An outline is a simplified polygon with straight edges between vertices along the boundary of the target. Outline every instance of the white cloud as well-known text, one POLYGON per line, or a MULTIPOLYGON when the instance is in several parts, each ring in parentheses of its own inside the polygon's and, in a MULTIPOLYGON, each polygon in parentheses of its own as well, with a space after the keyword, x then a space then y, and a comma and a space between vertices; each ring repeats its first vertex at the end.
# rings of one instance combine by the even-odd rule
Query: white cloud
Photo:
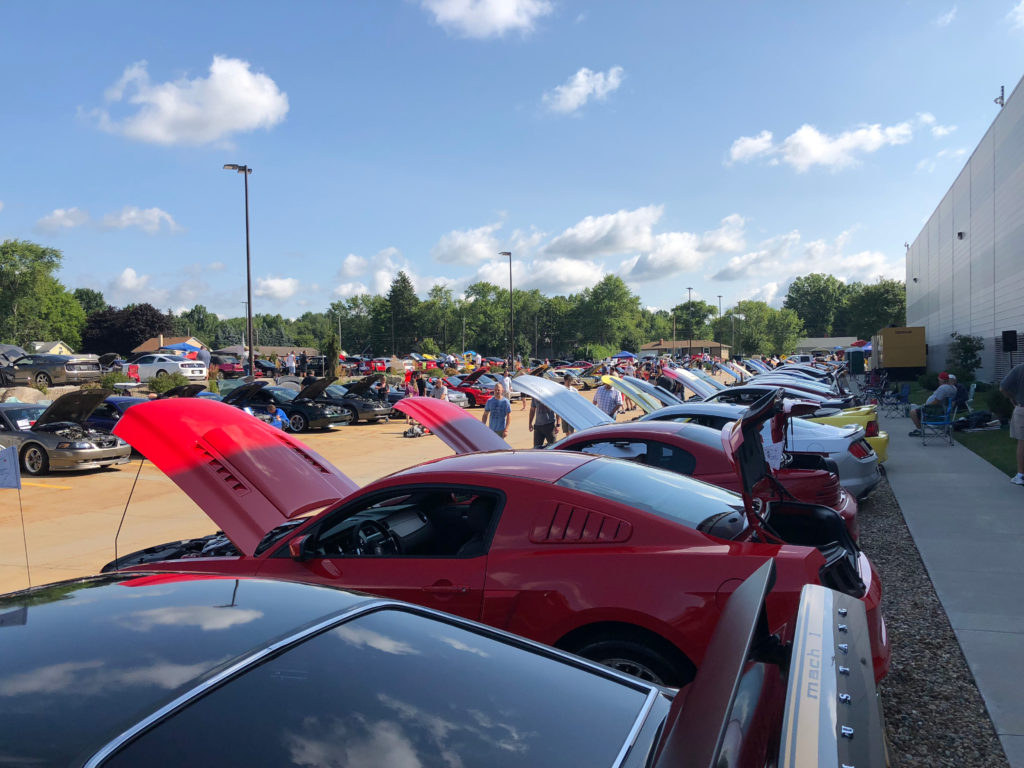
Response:
POLYGON ((281 301, 289 299, 297 293, 299 289, 299 283, 297 279, 293 278, 281 278, 268 277, 264 278, 257 278, 256 282, 255 295, 281 301))
POLYGON ((150 278, 148 275, 139 275, 132 267, 127 267, 122 272, 114 281, 114 287, 119 290, 135 292, 147 289, 150 278))
POLYGON ((699 246, 701 251, 726 252, 739 252, 745 248, 744 218, 738 214, 732 214, 722 219, 720 228, 705 232, 699 246))
POLYGON ((935 125, 930 129, 933 136, 937 138, 945 137, 953 132, 957 129, 957 126, 949 126, 935 125))
POLYGON ((433 15, 436 23, 450 32, 464 37, 481 39, 501 36, 511 31, 529 32, 533 30, 535 21, 553 11, 551 0, 421 0, 421 5, 433 15))
POLYGON ((730 162, 745 162, 759 156, 771 153, 774 149, 772 132, 764 130, 754 137, 740 137, 734 141, 730 151, 730 162))
POLYGON ((578 258, 589 258, 598 256, 650 250, 653 242, 652 227, 663 215, 663 206, 652 205, 630 211, 621 210, 613 214, 587 217, 552 240, 544 250, 549 253, 578 258))
POLYGON ((967 148, 959 148, 957 149, 945 149, 941 150, 931 157, 923 158, 916 165, 917 170, 930 173, 934 172, 940 163, 949 160, 958 160, 966 156, 968 152, 967 148))
POLYGON ((955 18, 957 12, 957 8, 955 5, 951 10, 946 13, 939 16, 934 22, 936 26, 943 27, 950 25, 955 18))
MULTIPOLYGON (((537 259, 530 261, 513 259, 513 285, 516 290, 528 290, 537 289, 548 295, 572 293, 594 285, 605 275, 603 268, 593 261, 562 257, 537 259)), ((482 265, 469 282, 485 281, 507 288, 509 276, 508 261, 503 259, 494 259, 482 265)))
POLYGON ((222 262, 216 261, 208 264, 205 268, 209 271, 223 271, 227 266, 222 262))
POLYGON ((105 92, 106 101, 114 103, 126 101, 139 109, 119 120, 102 107, 89 113, 103 130, 124 135, 135 140, 165 145, 200 145, 216 142, 236 133, 271 127, 281 122, 289 109, 288 98, 268 75, 251 71, 249 62, 215 55, 209 69, 209 76, 155 84, 150 81, 145 60, 128 66, 119 80, 105 92))
POLYGON ((102 222, 104 227, 110 228, 123 229, 131 227, 137 227, 148 233, 157 233, 163 224, 172 232, 180 229, 170 214, 156 207, 143 209, 133 206, 125 206, 121 211, 105 215, 102 222))
POLYGON ((76 207, 66 209, 56 209, 50 214, 38 220, 36 226, 39 230, 54 233, 60 230, 81 226, 88 222, 89 218, 88 213, 76 207))
POLYGON ((343 261, 340 271, 340 276, 350 278, 356 277, 364 273, 368 266, 368 262, 366 258, 353 254, 349 254, 343 261))
POLYGON ((665 278, 681 272, 690 270, 700 265, 707 256, 699 250, 701 239, 692 233, 677 232, 655 235, 653 243, 653 247, 650 251, 628 259, 620 265, 619 274, 625 281, 638 282, 665 278))
POLYGON ((1014 29, 1024 29, 1024 0, 1020 0, 1016 6, 1010 11, 1007 17, 1014 29))
POLYGON ((4 205, 3 201, 0 201, 0 211, 2 211, 4 207, 4 205))
POLYGON ((495 223, 469 230, 454 230, 441 237, 430 253, 437 262, 473 265, 495 256, 501 248, 493 233, 502 227, 501 223, 495 223))
POLYGON ((607 73, 595 72, 585 67, 578 70, 565 84, 558 86, 552 91, 544 95, 543 100, 551 111, 566 114, 575 112, 583 107, 591 97, 604 101, 610 93, 618 89, 622 81, 623 68, 618 65, 609 69, 607 73))
POLYGON ((343 299, 347 299, 359 294, 367 294, 369 291, 366 285, 360 282, 351 282, 341 284, 334 289, 334 294, 343 299))
POLYGON ((773 161, 780 159, 801 173, 818 164, 835 170, 858 165, 858 155, 872 153, 886 146, 905 144, 913 139, 913 127, 909 121, 891 126, 883 126, 879 124, 863 125, 856 129, 833 136, 823 133, 810 124, 805 124, 779 144, 773 144, 771 132, 763 131, 755 137, 742 137, 733 142, 729 158, 733 162, 748 161, 758 157, 768 157, 773 161))

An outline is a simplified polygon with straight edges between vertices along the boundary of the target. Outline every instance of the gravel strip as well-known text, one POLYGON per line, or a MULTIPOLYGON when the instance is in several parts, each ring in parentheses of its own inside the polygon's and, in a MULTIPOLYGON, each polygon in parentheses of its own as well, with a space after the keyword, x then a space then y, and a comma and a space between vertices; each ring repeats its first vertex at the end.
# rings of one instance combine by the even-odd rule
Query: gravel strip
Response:
POLYGON ((899 768, 910 766, 943 766, 1000 768, 1009 764, 947 617, 939 601, 888 482, 884 479, 874 493, 859 506, 860 543, 879 573, 884 589, 882 605, 892 651, 891 671, 880 686, 890 742, 892 766, 899 768))

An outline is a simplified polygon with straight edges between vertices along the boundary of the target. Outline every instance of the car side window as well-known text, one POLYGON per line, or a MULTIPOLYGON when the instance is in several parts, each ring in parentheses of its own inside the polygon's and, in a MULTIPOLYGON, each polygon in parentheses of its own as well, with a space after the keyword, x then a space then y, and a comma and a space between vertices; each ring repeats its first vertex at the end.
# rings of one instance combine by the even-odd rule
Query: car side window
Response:
POLYGON ((643 441, 617 440, 600 440, 570 447, 570 450, 579 450, 586 453, 614 458, 618 458, 636 461, 640 463, 646 463, 647 449, 647 444, 643 441))
POLYGON ((310 552, 315 557, 472 557, 486 554, 502 505, 501 495, 493 491, 478 489, 434 487, 392 491, 351 507, 343 507, 327 518, 317 532, 311 533, 310 552))
POLYGON ((652 440, 648 445, 645 464, 681 474, 692 475, 696 468, 696 459, 692 454, 681 448, 652 440))

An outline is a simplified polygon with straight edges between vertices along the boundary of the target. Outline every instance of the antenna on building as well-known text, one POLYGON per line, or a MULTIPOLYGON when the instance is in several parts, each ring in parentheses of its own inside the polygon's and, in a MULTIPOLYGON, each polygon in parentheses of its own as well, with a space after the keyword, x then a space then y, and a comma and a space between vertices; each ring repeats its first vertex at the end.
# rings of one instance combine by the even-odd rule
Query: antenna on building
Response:
POLYGON ((1001 86, 1000 91, 1000 96, 994 99, 994 103, 1002 108, 1005 103, 1005 86, 1001 86))

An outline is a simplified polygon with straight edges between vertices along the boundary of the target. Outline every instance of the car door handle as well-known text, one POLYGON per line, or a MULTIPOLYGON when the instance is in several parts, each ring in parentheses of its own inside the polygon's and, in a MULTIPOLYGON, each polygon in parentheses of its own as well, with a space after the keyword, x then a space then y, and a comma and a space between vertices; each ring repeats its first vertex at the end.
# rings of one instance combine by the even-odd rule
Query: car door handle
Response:
POLYGON ((425 586, 421 589, 427 593, 436 594, 463 594, 469 592, 469 587, 462 585, 449 584, 436 584, 425 586))

